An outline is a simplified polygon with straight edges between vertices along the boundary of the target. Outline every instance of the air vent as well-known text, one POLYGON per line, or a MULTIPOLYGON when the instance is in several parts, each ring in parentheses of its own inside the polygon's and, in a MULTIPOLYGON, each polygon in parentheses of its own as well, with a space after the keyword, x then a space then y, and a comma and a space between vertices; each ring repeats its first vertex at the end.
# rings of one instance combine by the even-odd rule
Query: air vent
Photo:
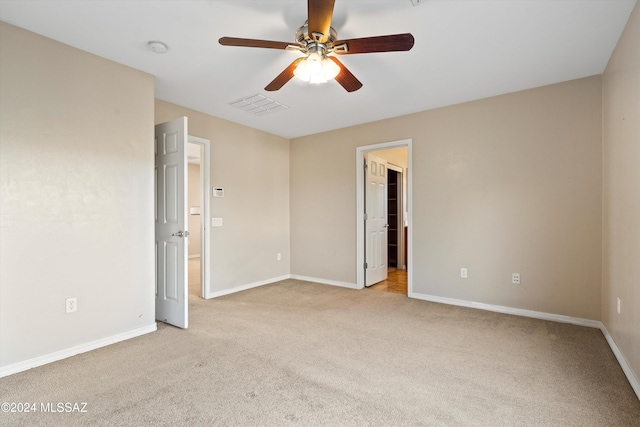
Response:
POLYGON ((260 94, 254 94, 256 95, 247 96, 229 103, 229 105, 259 116, 267 115, 288 109, 289 107, 272 99, 260 94))

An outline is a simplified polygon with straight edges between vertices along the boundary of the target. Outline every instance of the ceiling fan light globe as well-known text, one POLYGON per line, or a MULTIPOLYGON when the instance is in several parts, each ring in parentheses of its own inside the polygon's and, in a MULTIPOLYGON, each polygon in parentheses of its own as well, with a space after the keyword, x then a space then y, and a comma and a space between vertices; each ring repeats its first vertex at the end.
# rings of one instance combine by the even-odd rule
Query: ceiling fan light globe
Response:
POLYGON ((308 69, 306 60, 302 60, 304 61, 300 61, 294 70, 294 76, 306 82, 310 81, 311 76, 308 69))
POLYGON ((306 62, 306 67, 309 72, 311 76, 322 73, 323 71, 323 66, 322 59, 320 55, 316 53, 311 53, 308 57, 304 62, 306 62))
POLYGON ((322 72, 312 75, 309 82, 313 84, 320 84, 325 83, 328 81, 327 80, 322 72))
POLYGON ((316 52, 312 52, 297 64, 293 72, 294 76, 306 82, 314 84, 321 84, 333 79, 339 74, 341 70, 339 66, 325 55, 321 55, 316 52))
POLYGON ((335 62, 328 58, 325 58, 322 62, 323 69, 323 73, 326 80, 331 80, 335 78, 340 72, 340 68, 335 62))

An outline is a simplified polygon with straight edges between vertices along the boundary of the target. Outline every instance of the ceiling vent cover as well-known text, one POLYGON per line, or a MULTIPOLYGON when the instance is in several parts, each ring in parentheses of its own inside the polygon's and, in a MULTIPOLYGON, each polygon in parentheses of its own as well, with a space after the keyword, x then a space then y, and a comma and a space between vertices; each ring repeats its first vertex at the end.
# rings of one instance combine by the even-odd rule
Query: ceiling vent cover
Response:
POLYGON ((289 107, 272 99, 260 94, 256 94, 250 96, 244 97, 229 103, 229 105, 259 116, 267 115, 288 109, 289 107))

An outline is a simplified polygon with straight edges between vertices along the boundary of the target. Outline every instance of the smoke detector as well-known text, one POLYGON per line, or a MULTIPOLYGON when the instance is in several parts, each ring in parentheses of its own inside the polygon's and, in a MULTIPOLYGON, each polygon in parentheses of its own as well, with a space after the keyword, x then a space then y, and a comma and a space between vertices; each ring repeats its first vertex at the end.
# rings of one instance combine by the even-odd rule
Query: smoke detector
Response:
POLYGON ((149 41, 147 45, 150 50, 154 52, 159 54, 163 54, 167 52, 168 48, 167 45, 159 41, 149 41))

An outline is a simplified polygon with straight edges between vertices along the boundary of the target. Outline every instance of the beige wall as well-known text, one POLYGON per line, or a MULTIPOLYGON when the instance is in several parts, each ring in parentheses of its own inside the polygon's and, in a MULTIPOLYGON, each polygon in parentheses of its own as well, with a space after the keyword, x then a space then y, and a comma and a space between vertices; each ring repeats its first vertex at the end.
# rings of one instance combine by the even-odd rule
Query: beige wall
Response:
POLYGON ((223 227, 211 227, 211 285, 207 292, 217 292, 289 275, 289 140, 165 102, 157 100, 155 104, 155 121, 159 123, 181 116, 188 116, 189 135, 211 140, 211 187, 224 187, 225 198, 210 198, 211 217, 223 217, 223 227), (282 260, 277 262, 276 253, 282 253, 282 260))
POLYGON ((413 228, 414 293, 506 306, 591 319, 600 319, 601 280, 601 77, 587 78, 291 140, 291 274, 352 283, 356 281, 356 183, 355 147, 412 138, 413 143, 413 228), (511 284, 511 272, 521 273, 522 285, 511 284), (469 279, 459 279, 460 267, 468 267, 469 279))
POLYGON ((635 374, 636 379, 640 380, 640 6, 636 5, 605 71, 603 79, 603 234, 603 293, 602 314, 603 322, 635 374), (617 315, 616 306, 617 298, 621 298, 621 313, 617 315))
POLYGON ((189 243, 188 252, 189 256, 200 255, 201 249, 201 238, 200 225, 201 215, 192 215, 190 212, 190 208, 195 207, 200 207, 201 201, 200 169, 200 165, 190 163, 188 166, 188 217, 189 243))
POLYGON ((153 77, 4 23, 0 23, 0 267, 0 366, 6 366, 98 340, 155 326, 153 229, 153 77), (78 312, 65 315, 65 298, 78 297, 78 312))

